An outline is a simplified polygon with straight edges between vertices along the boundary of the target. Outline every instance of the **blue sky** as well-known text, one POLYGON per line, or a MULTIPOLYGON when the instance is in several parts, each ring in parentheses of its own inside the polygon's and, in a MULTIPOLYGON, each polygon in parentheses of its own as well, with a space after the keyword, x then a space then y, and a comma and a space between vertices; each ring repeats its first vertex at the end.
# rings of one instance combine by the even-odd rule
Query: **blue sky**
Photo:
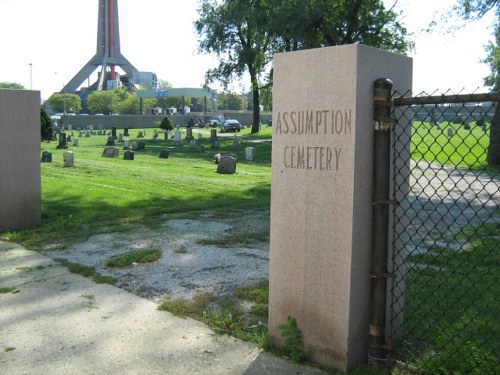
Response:
MULTIPOLYGON (((42 98, 47 98, 55 91, 59 91, 95 53, 97 25, 97 0, 0 0, 0 12, 2 19, 0 26, 0 48, 2 55, 0 62, 0 81, 17 81, 29 89, 32 81, 34 90, 41 90, 42 98), (30 62, 32 77, 30 81, 30 62)), ((168 80, 176 87, 201 87, 206 69, 216 66, 216 58, 197 53, 197 38, 192 24, 196 20, 198 0, 119 0, 121 48, 123 55, 141 71, 154 71, 160 79, 168 80)), ((436 12, 442 13, 452 5, 454 0, 398 0, 398 8, 406 14, 403 21, 414 36, 416 51, 409 54, 414 60, 414 92, 452 89, 453 93, 463 89, 484 91, 481 80, 488 72, 488 67, 478 61, 485 56, 484 45, 492 38, 490 25, 493 19, 491 14, 480 22, 473 23, 452 34, 444 34, 441 29, 429 34, 418 32, 429 24, 436 12)), ((243 80, 232 87, 236 91, 248 89, 249 83, 243 80)), ((394 0, 383 0, 387 4, 392 4, 394 0)))

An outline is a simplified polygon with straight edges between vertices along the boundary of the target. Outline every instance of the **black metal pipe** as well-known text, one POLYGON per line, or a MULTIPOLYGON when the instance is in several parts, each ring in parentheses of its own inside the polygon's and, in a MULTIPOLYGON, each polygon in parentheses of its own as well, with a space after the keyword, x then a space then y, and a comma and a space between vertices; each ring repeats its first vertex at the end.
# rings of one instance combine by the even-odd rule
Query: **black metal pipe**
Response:
POLYGON ((389 225, 390 179, 390 154, 391 150, 390 135, 390 127, 392 112, 392 82, 387 79, 378 79, 374 85, 374 147, 373 182, 373 213, 372 236, 372 271, 370 320, 369 333, 369 358, 371 363, 379 363, 385 359, 385 333, 387 280, 388 272, 387 268, 389 244, 389 237, 388 233, 389 225))

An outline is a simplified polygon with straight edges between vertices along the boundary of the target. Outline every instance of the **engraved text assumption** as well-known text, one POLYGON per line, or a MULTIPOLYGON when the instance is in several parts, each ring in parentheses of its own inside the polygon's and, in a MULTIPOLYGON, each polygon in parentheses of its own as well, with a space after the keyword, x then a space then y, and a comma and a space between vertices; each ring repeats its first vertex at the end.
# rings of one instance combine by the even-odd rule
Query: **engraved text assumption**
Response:
POLYGON ((352 112, 350 108, 343 110, 326 110, 318 111, 311 110, 278 112, 277 117, 276 125, 273 124, 276 134, 337 134, 352 134, 352 112))

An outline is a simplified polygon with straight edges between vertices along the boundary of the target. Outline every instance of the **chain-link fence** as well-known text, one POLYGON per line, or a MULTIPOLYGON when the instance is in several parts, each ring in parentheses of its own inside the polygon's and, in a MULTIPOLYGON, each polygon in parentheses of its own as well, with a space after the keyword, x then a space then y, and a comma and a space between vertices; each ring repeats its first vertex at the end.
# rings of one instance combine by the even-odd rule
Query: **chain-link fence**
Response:
POLYGON ((500 178, 499 167, 487 167, 487 155, 494 116, 497 102, 488 101, 476 102, 468 101, 463 95, 452 98, 442 95, 427 97, 420 96, 395 101, 395 122, 393 130, 393 234, 392 274, 388 340, 395 365, 404 367, 404 372, 443 374, 500 374, 500 178))

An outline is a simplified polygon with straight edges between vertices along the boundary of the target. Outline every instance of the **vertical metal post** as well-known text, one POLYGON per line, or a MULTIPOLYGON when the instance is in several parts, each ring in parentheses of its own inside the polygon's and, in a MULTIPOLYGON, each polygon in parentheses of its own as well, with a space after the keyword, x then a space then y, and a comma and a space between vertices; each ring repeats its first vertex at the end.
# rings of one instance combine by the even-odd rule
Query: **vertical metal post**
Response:
POLYGON ((385 334, 387 277, 388 244, 390 189, 390 130, 392 111, 392 101, 393 83, 389 79, 381 78, 374 82, 374 154, 373 177, 373 210, 372 243, 371 302, 369 334, 369 359, 371 363, 379 363, 385 359, 385 334))

